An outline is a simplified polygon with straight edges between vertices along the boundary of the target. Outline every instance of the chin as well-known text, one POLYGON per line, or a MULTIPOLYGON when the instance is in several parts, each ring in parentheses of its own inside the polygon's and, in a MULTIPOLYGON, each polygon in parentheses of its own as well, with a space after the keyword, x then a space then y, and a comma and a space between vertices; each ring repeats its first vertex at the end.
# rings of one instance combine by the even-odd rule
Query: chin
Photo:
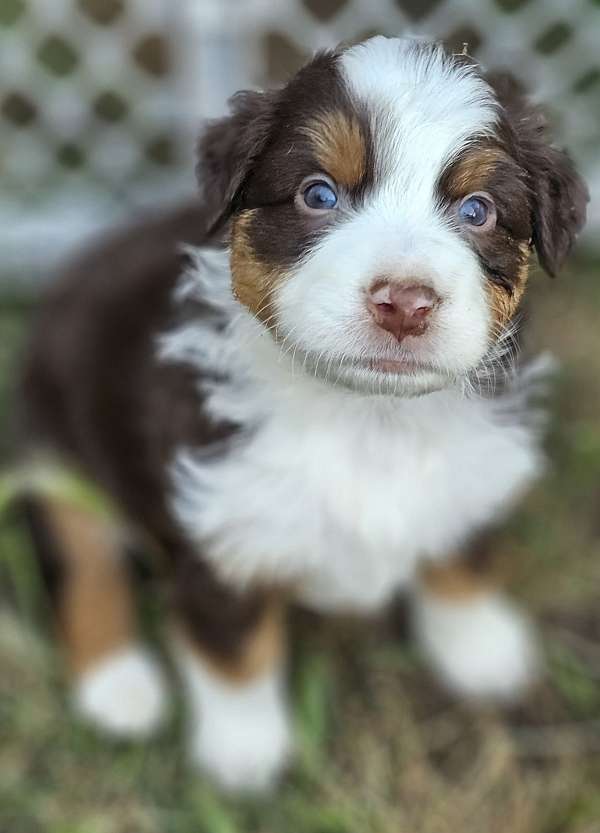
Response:
POLYGON ((302 355, 301 363, 304 374, 320 379, 333 387, 340 387, 364 395, 377 395, 407 397, 419 396, 452 386, 458 378, 454 374, 428 365, 406 360, 380 359, 363 359, 341 358, 335 355, 325 355, 315 352, 307 352, 302 355))

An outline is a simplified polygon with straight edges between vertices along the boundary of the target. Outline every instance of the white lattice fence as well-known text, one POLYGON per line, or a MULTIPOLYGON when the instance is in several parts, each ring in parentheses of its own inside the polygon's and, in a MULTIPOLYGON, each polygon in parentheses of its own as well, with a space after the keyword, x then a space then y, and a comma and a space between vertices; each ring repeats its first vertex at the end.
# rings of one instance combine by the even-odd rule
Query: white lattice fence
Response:
POLYGON ((570 147, 593 185, 592 226, 600 230, 600 0, 360 0, 19 0, 0 0, 0 272, 36 277, 67 248, 85 234, 137 209, 194 189, 191 172, 193 140, 202 117, 223 111, 225 98, 239 87, 263 85, 281 80, 315 50, 343 40, 352 41, 376 32, 395 34, 408 30, 444 38, 457 48, 466 40, 470 51, 487 67, 508 67, 552 107, 561 141, 570 147))

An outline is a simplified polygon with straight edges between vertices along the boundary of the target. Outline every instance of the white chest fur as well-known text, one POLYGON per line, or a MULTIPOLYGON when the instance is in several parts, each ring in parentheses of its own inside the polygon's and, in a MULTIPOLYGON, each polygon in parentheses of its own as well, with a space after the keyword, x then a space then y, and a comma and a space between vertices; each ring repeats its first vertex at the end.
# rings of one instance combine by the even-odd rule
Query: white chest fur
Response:
POLYGON ((163 340, 162 355, 228 372, 231 382, 203 389, 208 409, 217 417, 232 418, 247 426, 223 456, 187 448, 179 450, 173 472, 174 492, 173 507, 180 523, 221 575, 241 585, 254 580, 294 584, 304 599, 318 606, 373 607, 385 601, 396 588, 411 577, 420 558, 444 558, 456 551, 470 535, 508 509, 540 470, 541 460, 533 432, 520 421, 519 410, 507 407, 513 394, 494 399, 464 396, 460 391, 446 390, 411 399, 359 395, 291 371, 290 360, 282 360, 269 335, 243 317, 225 333, 208 332, 200 324, 187 326, 163 340))

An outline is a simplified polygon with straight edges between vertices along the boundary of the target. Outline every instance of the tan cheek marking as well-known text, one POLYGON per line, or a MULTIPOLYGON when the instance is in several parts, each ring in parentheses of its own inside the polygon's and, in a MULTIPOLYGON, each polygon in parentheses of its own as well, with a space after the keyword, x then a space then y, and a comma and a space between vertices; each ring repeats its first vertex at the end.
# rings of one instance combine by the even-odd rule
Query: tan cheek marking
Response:
POLYGON ((258 259, 251 245, 248 231, 253 218, 257 214, 257 209, 250 209, 241 213, 233 222, 230 245, 231 254, 232 287, 234 296, 261 320, 266 323, 272 318, 273 312, 271 301, 273 291, 277 284, 283 280, 284 275, 271 267, 267 266, 258 259))
MULTIPOLYGON (((484 146, 467 153, 451 167, 444 189, 451 199, 459 199, 473 192, 486 190, 499 162, 507 159, 505 152, 498 147, 484 146)), ((527 283, 529 267, 529 249, 527 244, 521 243, 519 247, 519 263, 511 295, 501 286, 488 281, 487 289, 493 324, 493 333, 497 334, 508 323, 515 313, 523 296, 527 283)))
POLYGON ((427 564, 421 571, 421 578, 428 593, 437 598, 454 602, 468 601, 479 595, 485 594, 494 589, 495 582, 489 573, 480 573, 472 569, 463 561, 458 560, 443 564, 427 564))
POLYGON ((234 658, 224 658, 208 651, 189 636, 183 625, 176 625, 176 636, 180 639, 198 656, 199 660, 206 664, 219 676, 235 684, 242 684, 265 673, 281 661, 285 652, 284 604, 281 599, 274 597, 268 602, 263 614, 255 628, 247 635, 234 658))
POLYGON ((444 189, 452 199, 458 199, 471 193, 484 190, 500 161, 507 157, 499 148, 485 147, 468 153, 454 164, 451 169, 444 189))
POLYGON ((489 282, 488 289, 494 329, 496 334, 509 322, 516 312, 523 297, 527 285, 529 273, 529 248, 527 244, 520 244, 520 255, 521 259, 514 284, 513 291, 510 296, 503 287, 489 282))
POLYGON ((72 672, 78 675, 84 672, 97 661, 135 640, 135 623, 134 608, 125 567, 114 531, 104 520, 73 506, 55 501, 48 501, 45 506, 45 515, 65 568, 64 585, 59 599, 58 612, 59 631, 65 646, 67 661, 72 672))
POLYGON ((355 118, 347 116, 338 110, 321 115, 304 128, 304 133, 310 139, 314 153, 320 166, 339 184, 350 188, 359 184, 365 175, 367 154, 364 138, 359 123, 355 118))

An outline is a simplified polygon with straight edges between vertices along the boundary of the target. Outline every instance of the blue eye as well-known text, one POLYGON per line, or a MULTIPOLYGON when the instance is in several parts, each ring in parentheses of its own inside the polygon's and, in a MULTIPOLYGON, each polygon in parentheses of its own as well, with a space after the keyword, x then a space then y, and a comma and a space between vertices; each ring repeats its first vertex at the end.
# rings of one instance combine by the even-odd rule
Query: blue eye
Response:
POLYGON ((490 204, 484 198, 477 196, 468 196, 461 203, 458 210, 459 219, 467 224, 478 227, 483 226, 487 221, 490 214, 490 204))
POLYGON ((308 185, 303 194, 303 198, 305 203, 309 208, 317 210, 329 210, 335 208, 338 198, 332 186, 322 180, 308 185))

